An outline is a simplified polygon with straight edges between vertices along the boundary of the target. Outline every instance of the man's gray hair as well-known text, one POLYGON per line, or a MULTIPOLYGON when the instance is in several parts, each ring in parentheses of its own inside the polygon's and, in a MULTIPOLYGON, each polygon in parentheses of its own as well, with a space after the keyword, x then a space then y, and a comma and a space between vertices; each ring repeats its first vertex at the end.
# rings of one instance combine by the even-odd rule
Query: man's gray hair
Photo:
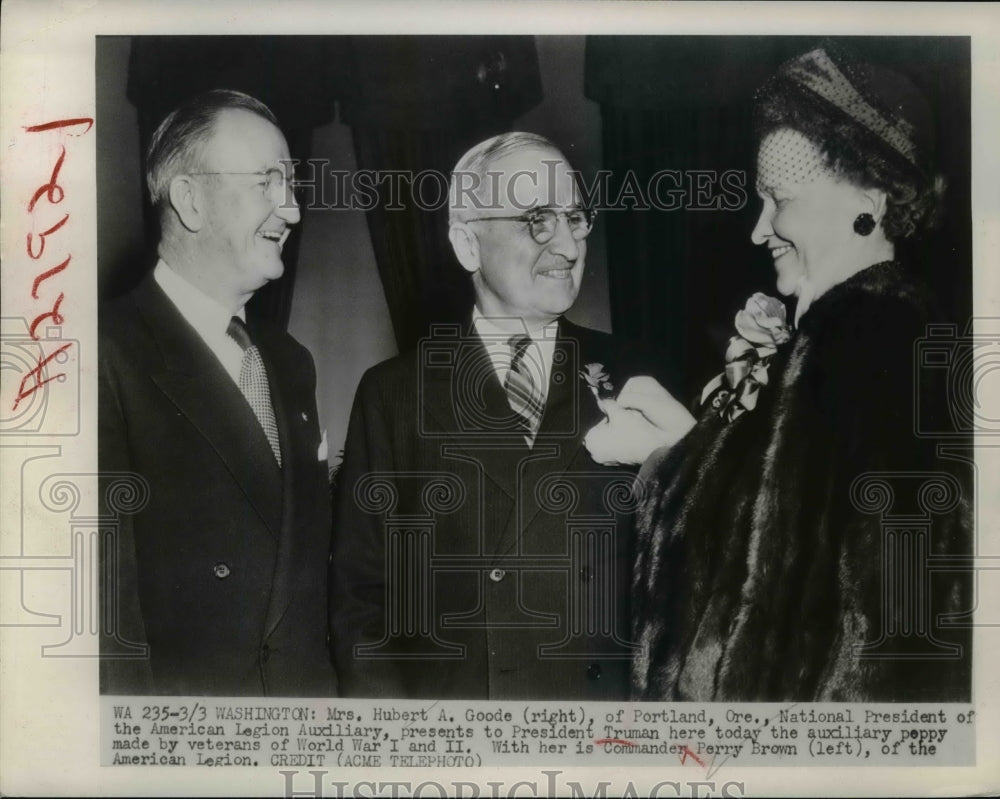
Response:
POLYGON ((146 157, 146 181, 152 205, 160 210, 167 203, 170 181, 177 175, 197 171, 204 146, 210 138, 217 118, 224 111, 232 109, 249 111, 278 126, 277 119, 269 108, 254 97, 235 90, 216 89, 198 95, 173 111, 161 122, 151 138, 146 157))
POLYGON ((488 174, 490 167, 505 156, 518 151, 530 149, 550 150, 566 160, 557 146, 545 137, 534 133, 514 131, 497 135, 474 146, 461 157, 452 172, 449 185, 449 224, 461 221, 467 216, 469 211, 480 211, 490 201, 497 202, 499 197, 490 197, 490 188, 496 190, 496 186, 491 186, 488 174))

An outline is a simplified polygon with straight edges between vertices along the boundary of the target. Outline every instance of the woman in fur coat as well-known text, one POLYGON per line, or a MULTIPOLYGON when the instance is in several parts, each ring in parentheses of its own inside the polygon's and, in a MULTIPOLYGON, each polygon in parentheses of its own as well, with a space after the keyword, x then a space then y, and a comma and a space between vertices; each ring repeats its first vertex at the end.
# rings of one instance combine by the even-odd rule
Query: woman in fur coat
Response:
POLYGON ((588 434, 590 452, 598 462, 642 463, 633 594, 633 696, 640 700, 791 701, 969 700, 971 583, 968 570, 940 568, 971 555, 971 449, 950 459, 937 455, 935 441, 915 436, 915 407, 924 421, 942 418, 944 394, 915 396, 915 355, 933 315, 928 297, 897 260, 895 243, 929 223, 944 183, 930 175, 921 146, 928 122, 921 99, 906 79, 823 46, 785 64, 757 94, 758 191, 764 205, 751 239, 771 251, 780 293, 797 298, 792 325, 781 302, 757 293, 738 315, 724 373, 706 388, 697 422, 651 378, 632 378, 616 400, 603 401, 608 419, 588 434))

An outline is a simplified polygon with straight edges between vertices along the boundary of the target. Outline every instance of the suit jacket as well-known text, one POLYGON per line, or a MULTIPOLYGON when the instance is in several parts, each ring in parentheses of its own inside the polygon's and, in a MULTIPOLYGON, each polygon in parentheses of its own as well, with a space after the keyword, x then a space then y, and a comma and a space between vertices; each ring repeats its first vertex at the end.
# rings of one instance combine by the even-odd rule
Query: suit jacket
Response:
POLYGON ((150 276, 131 294, 101 310, 99 347, 99 457, 104 501, 114 516, 116 478, 127 472, 138 474, 149 496, 133 514, 119 513, 114 533, 104 540, 103 566, 112 586, 102 592, 102 616, 114 619, 102 638, 101 692, 212 695, 332 695, 336 686, 327 644, 327 577, 330 519, 327 461, 318 459, 320 437, 315 399, 315 372, 310 353, 282 330, 251 330, 266 367, 284 463, 279 469, 261 427, 237 386, 208 347, 150 276), (148 656, 135 658, 136 645, 148 647, 148 656))
POLYGON ((365 373, 355 398, 337 490, 331 584, 331 618, 334 654, 343 695, 381 697, 617 699, 626 696, 628 662, 632 652, 628 636, 629 503, 633 472, 595 465, 581 441, 602 415, 580 371, 588 363, 602 363, 618 390, 627 377, 642 372, 642 359, 608 335, 561 320, 541 427, 531 449, 514 426, 507 398, 478 335, 468 327, 440 327, 416 350, 380 364, 365 373))

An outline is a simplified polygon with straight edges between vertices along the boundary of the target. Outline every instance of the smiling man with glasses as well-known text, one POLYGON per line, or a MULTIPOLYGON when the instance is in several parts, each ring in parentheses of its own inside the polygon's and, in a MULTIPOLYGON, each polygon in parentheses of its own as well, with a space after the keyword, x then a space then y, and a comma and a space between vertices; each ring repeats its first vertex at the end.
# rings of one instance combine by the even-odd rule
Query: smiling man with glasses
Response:
POLYGON ((149 500, 133 514, 123 515, 115 536, 104 541, 103 564, 110 581, 102 593, 103 617, 115 623, 102 640, 101 690, 113 694, 259 695, 333 695, 335 681, 328 650, 326 609, 330 519, 328 471, 315 400, 315 371, 311 355, 283 330, 247 322, 244 306, 258 289, 283 274, 282 246, 301 213, 293 196, 288 146, 271 111, 256 99, 235 91, 217 90, 198 96, 171 113, 154 132, 147 154, 147 185, 160 222, 159 263, 133 293, 101 308, 99 351, 99 457, 103 496, 111 498, 113 483, 127 473, 139 476, 149 500))
POLYGON ((574 304, 580 288, 586 253, 586 239, 592 227, 592 214, 580 206, 580 197, 574 174, 559 151, 540 136, 514 133, 502 136, 471 149, 453 170, 450 196, 449 237, 459 262, 472 276, 478 314, 488 319, 510 319, 515 326, 523 322, 535 340, 540 328, 553 322, 574 304))
POLYGON ((609 335, 574 324, 563 317, 578 298, 594 213, 583 206, 575 174, 557 146, 539 135, 517 132, 498 135, 473 147, 458 161, 451 179, 448 235, 457 259, 472 280, 475 302, 463 327, 439 327, 418 349, 371 368, 359 385, 346 443, 335 518, 331 587, 332 642, 343 695, 499 699, 622 699, 627 696, 629 527, 627 496, 633 473, 594 465, 582 444, 583 434, 603 417, 598 400, 634 374, 646 373, 644 359, 609 335), (420 520, 400 528, 400 519, 420 520))

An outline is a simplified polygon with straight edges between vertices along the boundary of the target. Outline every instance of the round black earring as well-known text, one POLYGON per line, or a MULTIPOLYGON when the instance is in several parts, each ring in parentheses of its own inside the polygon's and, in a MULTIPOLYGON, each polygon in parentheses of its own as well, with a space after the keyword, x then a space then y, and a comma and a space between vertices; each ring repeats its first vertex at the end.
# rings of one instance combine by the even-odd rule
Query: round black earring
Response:
POLYGON ((864 236, 868 236, 874 231, 876 224, 874 217, 868 213, 861 213, 855 218, 853 225, 854 231, 859 235, 864 236))

